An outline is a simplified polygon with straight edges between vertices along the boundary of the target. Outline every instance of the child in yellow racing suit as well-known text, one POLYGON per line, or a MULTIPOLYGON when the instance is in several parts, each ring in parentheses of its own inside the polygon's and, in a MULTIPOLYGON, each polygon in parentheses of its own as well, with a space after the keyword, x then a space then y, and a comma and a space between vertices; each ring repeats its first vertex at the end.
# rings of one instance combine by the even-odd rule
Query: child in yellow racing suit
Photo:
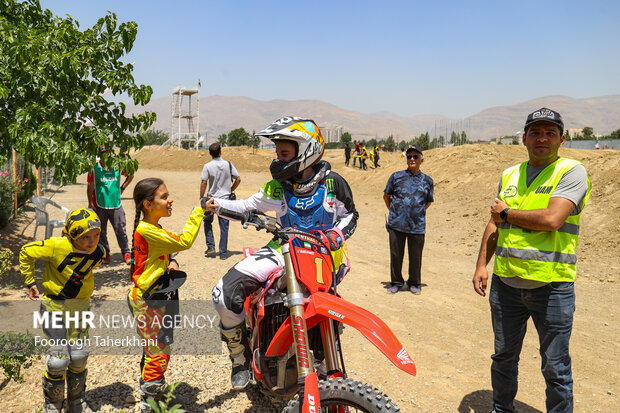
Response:
POLYGON ((130 273, 134 286, 128 294, 128 300, 131 311, 138 321, 137 328, 141 338, 146 339, 141 362, 140 393, 142 397, 140 407, 142 411, 152 411, 146 400, 151 397, 156 403, 162 399, 166 387, 164 375, 167 369, 170 358, 170 345, 173 341, 173 329, 165 327, 164 316, 174 316, 178 311, 178 293, 176 289, 186 279, 183 273, 181 277, 172 278, 172 274, 179 269, 178 263, 169 255, 190 248, 197 237, 205 212, 199 205, 194 209, 180 234, 172 233, 165 230, 159 224, 160 218, 171 216, 173 202, 163 181, 158 178, 146 178, 136 184, 133 195, 136 206, 136 214, 132 244, 132 261, 130 273), (173 292, 158 295, 156 291, 164 289, 170 290, 172 285, 173 292), (140 222, 141 214, 145 216, 140 222))
POLYGON ((47 262, 42 278, 44 292, 41 302, 40 312, 63 312, 63 324, 59 329, 43 322, 43 330, 52 345, 48 349, 45 374, 43 378, 44 412, 91 412, 84 399, 87 371, 86 366, 89 353, 85 346, 85 340, 88 336, 87 324, 81 323, 82 312, 89 310, 90 300, 94 286, 93 269, 101 264, 106 254, 105 249, 98 243, 100 234, 100 221, 96 213, 90 209, 80 208, 70 214, 65 225, 62 237, 52 237, 43 241, 35 241, 22 246, 20 254, 20 270, 28 289, 29 299, 34 300, 39 298, 39 292, 35 280, 35 262, 38 258, 47 262), (64 320, 65 311, 73 316, 78 315, 77 320, 64 320), (65 401, 65 377, 67 384, 67 398, 65 401))

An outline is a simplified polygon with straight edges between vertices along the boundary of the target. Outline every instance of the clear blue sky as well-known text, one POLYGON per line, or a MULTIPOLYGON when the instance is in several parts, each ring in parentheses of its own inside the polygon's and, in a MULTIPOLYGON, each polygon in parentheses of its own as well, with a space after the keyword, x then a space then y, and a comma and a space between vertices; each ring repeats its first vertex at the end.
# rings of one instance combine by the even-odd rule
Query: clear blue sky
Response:
POLYGON ((134 77, 138 83, 152 85, 155 98, 168 96, 176 85, 194 86, 201 78, 201 97, 212 95, 243 96, 261 100, 282 99, 317 99, 348 109, 366 113, 389 111, 403 116, 438 114, 459 118, 470 116, 488 107, 510 105, 538 97, 560 95, 582 98, 620 93, 620 0, 566 1, 426 1, 356 0, 270 1, 222 0, 218 1, 66 0, 41 0, 41 5, 59 15, 70 14, 85 30, 108 11, 116 13, 120 21, 132 20, 138 22, 138 37, 126 61, 135 63, 134 77))

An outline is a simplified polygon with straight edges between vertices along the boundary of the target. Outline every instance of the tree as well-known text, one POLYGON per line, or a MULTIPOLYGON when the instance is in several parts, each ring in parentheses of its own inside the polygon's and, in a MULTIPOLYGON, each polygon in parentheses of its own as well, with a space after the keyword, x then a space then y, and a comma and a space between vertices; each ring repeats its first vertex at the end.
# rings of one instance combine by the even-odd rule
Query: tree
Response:
POLYGON ((468 138, 467 140, 467 135, 465 131, 462 131, 461 134, 461 145, 464 145, 469 143, 468 138))
POLYGON ((248 132, 243 128, 238 128, 233 130, 228 133, 227 144, 229 146, 241 146, 245 145, 250 146, 250 136, 248 132))
POLYGON ((81 31, 78 22, 69 16, 62 18, 54 16, 49 10, 41 8, 39 0, 0 0, 0 103, 0 158, 8 158, 14 148, 35 166, 55 167, 54 178, 62 183, 75 180, 78 175, 91 169, 98 154, 105 168, 115 168, 133 174, 137 168, 137 162, 129 157, 130 149, 144 146, 143 132, 156 120, 156 114, 148 112, 126 116, 124 103, 109 102, 103 95, 110 92, 114 95, 127 94, 137 106, 149 103, 152 92, 151 86, 136 85, 132 75, 133 65, 124 63, 120 59, 132 49, 137 32, 137 24, 132 21, 118 25, 116 14, 108 13, 91 28, 81 31), (118 149, 99 153, 100 145, 114 146, 118 149))
POLYGON ((584 127, 582 132, 585 139, 591 139, 593 135, 593 128, 591 127, 588 126, 584 127))
POLYGON ((429 149, 430 145, 430 138, 428 132, 421 134, 419 137, 414 140, 413 144, 414 144, 422 150, 426 150, 429 149))
POLYGON ((249 146, 253 148, 253 153, 255 153, 256 149, 259 147, 260 143, 260 136, 255 135, 255 131, 253 131, 252 134, 249 139, 249 146))
POLYGON ((611 132, 610 137, 612 139, 620 139, 620 129, 611 132))
POLYGON ((458 133, 454 131, 451 132, 450 143, 451 143, 455 146, 461 145, 460 144, 460 137, 458 133))
POLYGON ((217 140, 217 141, 222 147, 227 146, 228 136, 227 134, 220 134, 217 140))
POLYGON ((389 135, 385 143, 385 148, 386 150, 391 152, 395 150, 396 146, 396 144, 394 140, 393 135, 389 135))
POLYGON ((387 138, 385 141, 385 150, 387 151, 394 152, 394 151, 396 148, 396 142, 394 142, 394 136, 391 135, 387 137, 387 138))
POLYGON ((162 130, 148 130, 143 133, 144 145, 161 145, 165 143, 169 138, 168 133, 162 130))
POLYGON ((349 132, 345 132, 341 135, 340 140, 340 142, 342 145, 343 148, 346 144, 349 144, 350 145, 352 141, 352 137, 350 133, 349 132))

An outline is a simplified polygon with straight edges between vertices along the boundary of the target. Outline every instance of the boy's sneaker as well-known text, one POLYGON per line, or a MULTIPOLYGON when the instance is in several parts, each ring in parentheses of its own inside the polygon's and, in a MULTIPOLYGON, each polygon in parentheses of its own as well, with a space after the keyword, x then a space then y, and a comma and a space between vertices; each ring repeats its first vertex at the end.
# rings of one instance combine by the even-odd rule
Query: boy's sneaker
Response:
POLYGON ((396 285, 393 285, 387 289, 388 293, 394 294, 398 292, 400 290, 400 286, 396 285))
POLYGON ((421 288, 419 287, 414 286, 410 286, 409 289, 414 295, 418 295, 421 294, 421 288))
POLYGON ((213 248, 208 247, 204 254, 205 256, 206 257, 213 258, 217 256, 217 253, 215 249, 213 248))
POLYGON ((130 265, 131 263, 131 254, 129 253, 125 253, 124 256, 124 260, 127 265, 130 265))

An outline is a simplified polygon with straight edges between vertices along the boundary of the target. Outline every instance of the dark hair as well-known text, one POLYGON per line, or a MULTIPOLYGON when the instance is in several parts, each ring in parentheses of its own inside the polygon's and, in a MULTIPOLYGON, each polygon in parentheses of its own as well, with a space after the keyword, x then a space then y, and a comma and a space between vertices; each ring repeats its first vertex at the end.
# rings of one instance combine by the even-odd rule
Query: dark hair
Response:
POLYGON ((135 267, 134 256, 134 248, 135 232, 141 218, 143 211, 143 203, 145 200, 149 201, 153 201, 157 190, 164 182, 159 178, 147 178, 141 180, 134 186, 133 197, 135 204, 135 211, 134 228, 132 234, 131 262, 130 271, 130 277, 133 276, 135 267))
POLYGON ((209 147, 209 152, 212 157, 219 157, 221 153, 221 148, 220 144, 216 142, 216 143, 211 144, 209 147))

